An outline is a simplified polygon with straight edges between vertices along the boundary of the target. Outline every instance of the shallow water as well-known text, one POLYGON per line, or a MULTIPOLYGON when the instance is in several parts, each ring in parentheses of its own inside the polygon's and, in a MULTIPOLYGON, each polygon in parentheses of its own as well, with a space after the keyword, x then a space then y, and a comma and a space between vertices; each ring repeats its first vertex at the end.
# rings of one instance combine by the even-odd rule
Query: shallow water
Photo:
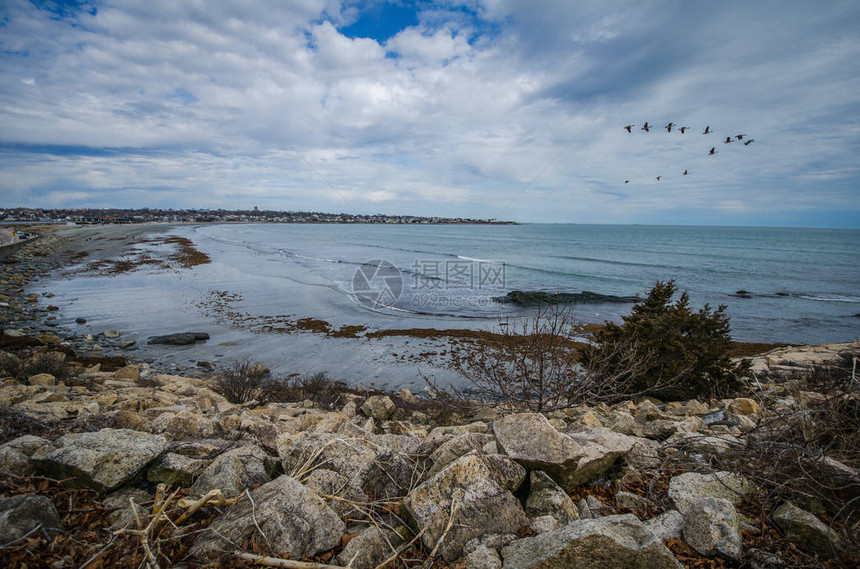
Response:
MULTIPOLYGON (((727 304, 734 338, 742 341, 812 343, 855 340, 860 334, 860 230, 694 227, 546 225, 493 226, 483 225, 394 225, 224 224, 174 227, 169 233, 190 238, 213 262, 188 270, 164 271, 143 270, 111 277, 68 274, 44 281, 39 287, 54 293, 63 325, 83 316, 91 332, 117 328, 143 346, 138 355, 186 365, 200 359, 221 361, 244 355, 264 361, 280 373, 326 371, 351 383, 416 387, 415 360, 403 359, 405 353, 416 354, 439 347, 431 341, 412 339, 336 339, 308 333, 290 334, 254 333, 268 316, 290 321, 308 317, 325 320, 334 326, 361 325, 370 329, 435 328, 491 329, 524 313, 521 308, 492 300, 510 290, 587 291, 619 296, 641 295, 657 280, 676 279, 679 288, 688 290, 694 306, 727 304), (192 330, 208 331, 213 337, 207 344, 190 348, 144 347, 147 336, 192 330), (738 289, 748 291, 748 298, 733 296, 738 289), (226 303, 220 293, 236 295, 226 303)), ((632 305, 625 303, 577 305, 576 316, 586 322, 618 320, 632 305)), ((454 380, 453 373, 430 368, 443 381, 454 380)))

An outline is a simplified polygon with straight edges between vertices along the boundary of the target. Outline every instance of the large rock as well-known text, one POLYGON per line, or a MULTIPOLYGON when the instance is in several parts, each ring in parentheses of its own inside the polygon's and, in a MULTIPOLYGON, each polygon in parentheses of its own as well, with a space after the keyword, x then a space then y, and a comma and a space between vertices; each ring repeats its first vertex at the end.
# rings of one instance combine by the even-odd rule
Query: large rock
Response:
MULTIPOLYGON (((343 550, 335 559, 337 564, 354 569, 374 569, 392 553, 392 547, 397 548, 403 541, 403 537, 395 531, 385 530, 375 526, 371 526, 352 539, 343 550)), ((401 526, 402 531, 407 529, 401 526)))
POLYGON ((659 515, 644 522, 645 527, 652 533, 661 540, 680 539, 683 534, 683 515, 676 510, 669 510, 659 515))
POLYGON ((0 545, 4 545, 25 536, 37 528, 42 535, 49 538, 62 531, 63 526, 58 512, 52 501, 43 496, 31 494, 23 494, 0 500, 0 545))
POLYGON ((178 333, 160 336, 149 337, 148 344, 179 345, 188 345, 193 344, 199 341, 204 341, 210 338, 209 334, 201 332, 187 332, 183 333, 178 333))
POLYGON ((796 544, 813 552, 825 559, 829 559, 839 554, 843 548, 842 540, 835 531, 830 532, 828 526, 812 514, 798 507, 790 502, 785 502, 774 511, 774 519, 779 527, 785 534, 787 538, 796 544))
POLYGON ((633 514, 624 514, 573 522, 556 530, 536 536, 517 540, 502 549, 503 569, 550 569, 566 567, 587 567, 591 569, 626 569, 632 567, 646 567, 654 569, 681 569, 681 565, 661 541, 647 530, 633 514))
POLYGON ((388 419, 393 416, 396 411, 396 406, 389 396, 370 396, 359 409, 365 416, 380 420, 388 419))
POLYGON ((217 457, 199 476, 191 488, 190 495, 201 496, 214 489, 220 489, 225 497, 233 497, 249 489, 272 480, 277 470, 277 463, 261 449, 253 444, 230 450, 217 457))
POLYGON ((742 476, 726 471, 718 471, 711 474, 703 474, 691 472, 681 474, 672 478, 669 483, 668 498, 678 511, 685 512, 699 499, 708 497, 728 499, 733 505, 739 504, 744 495, 754 492, 754 486, 742 476))
POLYGON ((56 440, 52 446, 41 448, 32 455, 31 461, 37 471, 46 476, 58 480, 72 478, 72 484, 92 488, 101 491, 108 491, 116 488, 133 478, 165 450, 166 444, 165 437, 131 430, 106 428, 96 432, 82 433, 69 433, 56 440))
POLYGON ((406 454, 392 450, 385 446, 388 442, 397 449, 412 437, 352 437, 345 434, 320 433, 315 432, 281 436, 277 440, 277 449, 286 473, 296 475, 311 468, 320 467, 332 470, 347 478, 350 484, 374 498, 400 498, 421 480, 415 461, 406 454))
POLYGON ((251 492, 252 501, 243 497, 214 521, 194 542, 190 553, 197 556, 211 556, 233 551, 256 532, 258 526, 263 535, 258 536, 258 543, 266 545, 272 555, 297 559, 313 556, 339 544, 346 526, 331 509, 309 489, 293 478, 283 475, 251 492))
POLYGON ((543 415, 536 413, 517 413, 498 418, 492 426, 499 447, 503 453, 529 470, 541 470, 545 472, 564 488, 568 490, 572 488, 567 482, 574 477, 580 460, 587 453, 576 441, 556 430, 543 415))
POLYGON ((472 433, 462 433, 446 441, 437 448, 430 456, 432 465, 428 473, 431 476, 439 472, 449 464, 461 456, 469 452, 481 450, 487 443, 496 441, 492 435, 472 433))
POLYGON ((529 522, 519 503, 511 492, 517 489, 524 479, 527 472, 518 464, 503 456, 469 454, 460 458, 412 491, 403 501, 402 512, 416 529, 423 532, 422 539, 425 547, 432 549, 444 533, 456 500, 458 505, 451 528, 439 549, 442 556, 450 562, 461 556, 464 544, 473 538, 489 533, 516 533, 529 522))
POLYGON ((580 459, 575 470, 566 475, 564 487, 569 490, 600 476, 605 472, 620 458, 628 455, 638 445, 646 445, 651 444, 648 440, 616 433, 608 429, 597 427, 570 434, 570 438, 581 446, 585 452, 584 456, 580 459))
POLYGON ((567 493, 562 489, 545 473, 541 471, 532 471, 529 476, 530 489, 525 504, 525 510, 527 514, 533 517, 545 516, 549 515, 556 519, 559 525, 565 525, 580 518, 576 505, 567 493))
POLYGON ((334 471, 323 468, 318 468, 311 473, 305 481, 305 485, 323 499, 329 507, 341 517, 349 516, 354 518, 362 515, 361 509, 352 504, 367 503, 371 499, 359 488, 351 483, 348 478, 334 471))
POLYGON ((702 498, 691 505, 683 515, 683 534, 685 542, 701 554, 707 556, 720 555, 734 559, 740 557, 742 546, 739 518, 734 506, 730 501, 720 498, 702 498))
POLYGON ((171 452, 168 452, 164 454, 149 467, 147 471, 147 480, 151 482, 160 483, 164 483, 170 486, 177 486, 187 487, 192 485, 194 478, 200 474, 206 465, 205 461, 199 459, 195 459, 171 452))
POLYGON ((17 450, 7 445, 0 446, 0 473, 6 473, 18 476, 25 476, 30 470, 30 465, 26 456, 17 450))

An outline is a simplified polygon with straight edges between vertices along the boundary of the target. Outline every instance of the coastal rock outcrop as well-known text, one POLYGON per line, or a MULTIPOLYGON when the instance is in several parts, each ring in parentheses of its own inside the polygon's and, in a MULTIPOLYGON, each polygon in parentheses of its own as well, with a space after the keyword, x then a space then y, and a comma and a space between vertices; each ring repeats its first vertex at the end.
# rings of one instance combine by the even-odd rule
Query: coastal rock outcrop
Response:
POLYGON ((154 336, 149 338, 147 343, 151 345, 169 345, 178 346, 194 344, 199 341, 207 341, 210 337, 208 333, 200 332, 185 332, 183 333, 177 333, 160 336, 154 336))

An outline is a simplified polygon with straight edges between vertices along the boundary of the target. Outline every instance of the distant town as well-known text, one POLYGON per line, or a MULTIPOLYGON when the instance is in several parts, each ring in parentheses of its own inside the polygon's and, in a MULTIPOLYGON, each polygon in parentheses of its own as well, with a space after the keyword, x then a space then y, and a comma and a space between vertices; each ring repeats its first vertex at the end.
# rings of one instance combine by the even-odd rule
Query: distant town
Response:
POLYGON ((274 223, 303 223, 422 224, 513 224, 513 222, 499 221, 492 219, 476 219, 374 214, 370 215, 341 213, 301 212, 262 210, 255 207, 251 210, 197 209, 79 209, 0 208, 0 223, 50 223, 101 224, 163 222, 194 222, 201 223, 224 222, 255 223, 269 222, 274 223))

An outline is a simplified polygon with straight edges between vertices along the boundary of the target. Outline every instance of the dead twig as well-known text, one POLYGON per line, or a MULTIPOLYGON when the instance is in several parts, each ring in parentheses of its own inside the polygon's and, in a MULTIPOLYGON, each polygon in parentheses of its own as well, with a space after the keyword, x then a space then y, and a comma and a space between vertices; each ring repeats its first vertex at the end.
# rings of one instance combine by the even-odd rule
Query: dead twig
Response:
POLYGON ((253 562, 257 564, 272 567, 280 567, 290 569, 343 569, 343 567, 320 563, 297 561, 267 556, 263 556, 250 553, 236 551, 234 555, 241 559, 253 562))
POLYGON ((397 548, 394 554, 375 567, 374 569, 382 569, 389 563, 394 560, 404 551, 405 551, 421 538, 421 536, 426 532, 427 527, 423 528, 413 539, 397 548))
POLYGON ((455 498, 452 502, 448 521, 441 535, 437 541, 433 549, 428 557, 422 565, 420 569, 429 569, 432 565, 439 549, 453 526, 455 516, 460 504, 459 500, 455 498))

